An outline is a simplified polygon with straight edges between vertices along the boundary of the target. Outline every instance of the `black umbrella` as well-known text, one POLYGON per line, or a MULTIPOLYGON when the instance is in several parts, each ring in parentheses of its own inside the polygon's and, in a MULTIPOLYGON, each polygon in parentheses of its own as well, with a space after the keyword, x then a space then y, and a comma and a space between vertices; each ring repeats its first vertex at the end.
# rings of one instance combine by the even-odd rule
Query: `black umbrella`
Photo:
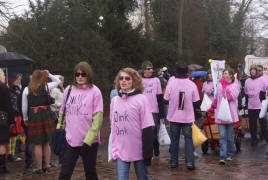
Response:
POLYGON ((6 53, 1 53, 0 56, 0 67, 5 67, 16 66, 20 66, 27 65, 33 62, 33 60, 28 57, 18 53, 14 52, 4 52, 6 53))

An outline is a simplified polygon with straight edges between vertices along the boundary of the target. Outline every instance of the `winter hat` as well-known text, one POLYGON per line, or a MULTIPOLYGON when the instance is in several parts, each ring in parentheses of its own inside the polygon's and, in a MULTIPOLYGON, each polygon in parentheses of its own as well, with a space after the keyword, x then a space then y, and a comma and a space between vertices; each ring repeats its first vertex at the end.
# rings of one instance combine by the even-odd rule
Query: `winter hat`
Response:
POLYGON ((151 62, 149 61, 144 61, 142 64, 141 68, 144 70, 147 68, 145 67, 151 66, 152 67, 153 66, 151 62))
POLYGON ((176 74, 175 76, 178 78, 185 78, 189 77, 187 75, 188 71, 188 67, 186 62, 184 61, 180 61, 178 62, 177 62, 175 66, 176 74))

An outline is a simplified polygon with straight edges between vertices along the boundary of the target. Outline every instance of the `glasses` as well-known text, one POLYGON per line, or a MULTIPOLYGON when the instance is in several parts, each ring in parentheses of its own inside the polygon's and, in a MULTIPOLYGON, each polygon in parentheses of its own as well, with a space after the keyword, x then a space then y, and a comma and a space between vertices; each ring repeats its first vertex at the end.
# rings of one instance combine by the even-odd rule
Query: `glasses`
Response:
POLYGON ((83 73, 76 72, 75 75, 77 77, 79 77, 81 75, 83 77, 87 77, 87 74, 83 72, 83 73))
POLYGON ((146 70, 153 70, 153 68, 146 68, 146 70))
POLYGON ((121 80, 121 81, 125 79, 126 81, 130 81, 131 78, 128 76, 121 76, 120 75, 119 80, 121 80))

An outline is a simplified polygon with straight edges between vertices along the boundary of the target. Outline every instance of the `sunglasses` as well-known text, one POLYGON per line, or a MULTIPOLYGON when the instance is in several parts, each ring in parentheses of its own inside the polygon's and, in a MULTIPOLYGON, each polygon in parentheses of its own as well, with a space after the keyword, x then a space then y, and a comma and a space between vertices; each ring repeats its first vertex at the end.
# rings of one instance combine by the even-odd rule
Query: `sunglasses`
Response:
POLYGON ((146 68, 146 70, 153 70, 153 68, 146 68))
POLYGON ((75 75, 77 77, 79 77, 81 75, 83 77, 87 77, 87 74, 83 72, 83 73, 76 72, 75 75))
POLYGON ((128 76, 121 76, 120 75, 119 80, 121 80, 121 81, 125 79, 126 81, 130 81, 131 78, 128 76))

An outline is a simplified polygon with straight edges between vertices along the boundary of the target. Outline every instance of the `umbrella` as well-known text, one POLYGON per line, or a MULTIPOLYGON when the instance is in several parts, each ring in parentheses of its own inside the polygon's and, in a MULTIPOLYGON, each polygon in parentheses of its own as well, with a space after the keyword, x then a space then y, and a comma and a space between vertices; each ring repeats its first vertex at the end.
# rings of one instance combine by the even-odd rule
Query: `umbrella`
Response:
POLYGON ((0 56, 0 67, 4 67, 17 66, 21 66, 29 64, 33 62, 33 60, 28 57, 18 53, 14 52, 4 52, 6 53, 1 53, 0 56))
POLYGON ((194 77, 203 76, 207 75, 207 72, 205 71, 196 71, 192 73, 188 76, 190 77, 194 77))
POLYGON ((188 68, 193 70, 202 69, 203 67, 203 66, 196 64, 192 64, 188 65, 188 68))

